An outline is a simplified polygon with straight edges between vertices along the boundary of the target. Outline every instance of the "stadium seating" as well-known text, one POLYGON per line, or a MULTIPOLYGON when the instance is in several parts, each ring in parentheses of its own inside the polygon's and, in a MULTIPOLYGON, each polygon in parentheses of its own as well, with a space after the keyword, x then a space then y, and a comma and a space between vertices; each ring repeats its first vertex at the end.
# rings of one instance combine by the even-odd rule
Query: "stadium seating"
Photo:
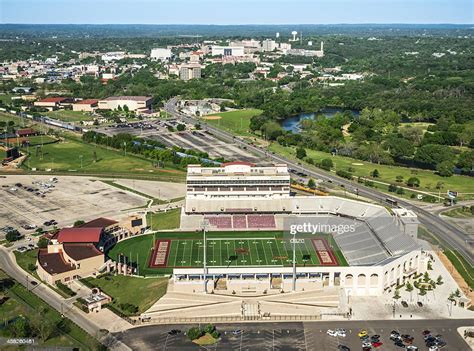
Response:
POLYGON ((240 229, 247 228, 247 217, 244 215, 236 215, 232 216, 232 227, 236 229, 240 229))
POLYGON ((229 216, 209 216, 211 217, 206 217, 206 218, 209 222, 210 225, 219 229, 227 229, 232 228, 232 218, 229 216))
POLYGON ((274 215, 249 215, 248 217, 247 215, 248 227, 251 228, 274 228, 276 227, 274 215))

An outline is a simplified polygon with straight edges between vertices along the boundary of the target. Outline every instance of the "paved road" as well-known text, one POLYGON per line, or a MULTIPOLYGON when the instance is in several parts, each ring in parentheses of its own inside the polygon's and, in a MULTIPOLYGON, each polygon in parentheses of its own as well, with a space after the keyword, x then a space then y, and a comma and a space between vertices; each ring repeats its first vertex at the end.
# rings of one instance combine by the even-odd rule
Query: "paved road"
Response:
MULTIPOLYGON (((0 246, 0 268, 4 271, 11 277, 21 284, 29 289, 33 293, 39 297, 50 306, 71 320, 91 335, 97 337, 102 327, 89 320, 86 314, 80 312, 72 305, 73 301, 69 300, 67 302, 64 298, 29 274, 19 268, 12 256, 12 253, 2 246, 0 246), (33 286, 31 282, 36 282, 38 285, 33 286)), ((112 340, 107 340, 101 339, 115 350, 130 350, 127 346, 120 342, 112 340)))
MULTIPOLYGON (((218 137, 231 142, 236 142, 246 146, 247 150, 251 151, 265 159, 269 159, 275 162, 286 163, 291 168, 302 171, 313 177, 332 182, 334 184, 342 186, 349 190, 357 188, 359 195, 383 203, 388 195, 378 191, 339 177, 326 171, 309 168, 305 165, 300 165, 294 161, 282 156, 270 153, 264 149, 258 147, 246 142, 242 139, 238 138, 227 132, 199 120, 204 129, 208 130, 218 137)), ((455 249, 474 267, 474 252, 472 244, 468 242, 466 233, 455 226, 445 221, 436 215, 407 201, 398 199, 399 205, 416 212, 421 223, 431 232, 446 242, 451 247, 455 249)), ((177 98, 175 97, 166 102, 164 107, 166 111, 177 118, 179 118, 188 123, 195 124, 197 120, 178 111, 176 107, 177 98)))
MULTIPOLYGON (((211 350, 237 350, 241 351, 268 350, 335 351, 339 344, 348 346, 353 350, 361 350, 361 342, 356 334, 364 328, 371 335, 379 334, 384 345, 380 350, 391 351, 399 350, 389 339, 390 330, 396 330, 403 334, 409 334, 415 337, 414 345, 420 346, 420 350, 426 350, 421 335, 422 331, 428 329, 435 335, 441 333, 448 346, 442 350, 459 351, 469 351, 469 347, 457 331, 458 327, 472 325, 472 320, 396 320, 392 321, 350 321, 324 322, 258 323, 224 324, 217 324, 217 328, 221 335, 221 340, 216 344, 202 349, 211 350), (346 338, 335 338, 327 335, 326 330, 337 328, 345 328, 347 333, 346 338), (241 334, 234 335, 234 330, 242 330, 241 334)), ((117 338, 124 341, 135 350, 157 350, 161 351, 186 350, 196 350, 200 348, 189 341, 184 334, 192 325, 155 325, 136 328, 117 334, 117 338), (183 332, 177 335, 168 335, 168 330, 177 329, 183 332)))

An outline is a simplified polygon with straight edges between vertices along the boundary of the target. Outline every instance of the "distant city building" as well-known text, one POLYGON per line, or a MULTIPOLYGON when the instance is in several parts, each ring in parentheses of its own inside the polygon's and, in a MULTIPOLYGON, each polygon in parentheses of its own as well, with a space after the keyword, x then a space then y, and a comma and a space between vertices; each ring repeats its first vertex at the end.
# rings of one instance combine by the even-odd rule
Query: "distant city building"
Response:
POLYGON ((98 101, 100 100, 94 99, 87 99, 75 103, 72 105, 73 109, 73 111, 88 112, 93 112, 94 110, 98 108, 98 101))
POLYGON ((172 54, 171 49, 165 48, 155 48, 153 49, 152 50, 150 56, 152 60, 168 60, 171 58, 172 54))
POLYGON ((102 60, 106 62, 118 60, 125 58, 125 52, 107 52, 109 53, 104 53, 101 57, 102 60))
POLYGON ((262 42, 262 50, 266 52, 272 51, 276 49, 277 45, 275 41, 273 40, 268 39, 263 41, 262 42))
POLYGON ((181 80, 185 80, 185 81, 193 79, 197 79, 201 78, 201 66, 197 64, 187 64, 189 65, 184 65, 180 66, 179 75, 181 80))
POLYGON ((321 42, 321 48, 320 50, 316 50, 296 49, 291 49, 286 52, 289 55, 299 56, 314 57, 323 57, 324 55, 324 44, 325 43, 321 42))
POLYGON ((66 105, 70 105, 73 101, 73 99, 72 98, 62 97, 50 97, 34 102, 34 106, 41 107, 45 108, 49 110, 54 110, 66 104, 66 105))
POLYGON ((244 56, 244 47, 242 46, 238 47, 224 46, 212 46, 211 50, 212 54, 212 56, 219 56, 217 55, 226 56, 244 56))
POLYGON ((151 109, 152 101, 152 97, 144 96, 113 96, 99 101, 98 104, 99 109, 110 110, 115 110, 119 108, 119 106, 123 109, 126 105, 130 111, 134 111, 147 110, 151 109))

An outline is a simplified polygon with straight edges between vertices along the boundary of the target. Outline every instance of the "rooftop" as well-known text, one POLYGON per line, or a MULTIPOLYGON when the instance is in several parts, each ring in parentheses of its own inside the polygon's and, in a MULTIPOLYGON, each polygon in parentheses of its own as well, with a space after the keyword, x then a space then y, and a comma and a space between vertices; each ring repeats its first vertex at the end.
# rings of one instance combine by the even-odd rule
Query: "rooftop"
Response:
POLYGON ((102 217, 95 219, 88 222, 80 226, 80 228, 104 228, 118 223, 117 221, 110 219, 102 217))
POLYGON ((146 101, 150 99, 152 99, 152 97, 148 96, 112 96, 101 100, 104 101, 112 101, 119 100, 138 101, 146 101))
POLYGON ((92 105, 97 104, 99 100, 95 99, 87 99, 80 101, 76 102, 76 104, 83 104, 92 105))
POLYGON ((51 103, 60 103, 68 99, 69 98, 61 97, 50 97, 38 101, 38 102, 51 103))
POLYGON ((64 251, 68 256, 77 261, 104 254, 99 250, 92 244, 87 244, 67 243, 63 245, 64 251))
POLYGON ((59 231, 57 238, 58 242, 63 243, 95 243, 99 242, 102 231, 103 228, 99 227, 91 228, 84 228, 80 227, 78 228, 64 228, 59 231))
POLYGON ((44 270, 50 274, 58 274, 74 270, 74 266, 69 264, 65 262, 63 257, 61 253, 48 253, 46 249, 40 249, 38 255, 38 261, 41 266, 44 270))

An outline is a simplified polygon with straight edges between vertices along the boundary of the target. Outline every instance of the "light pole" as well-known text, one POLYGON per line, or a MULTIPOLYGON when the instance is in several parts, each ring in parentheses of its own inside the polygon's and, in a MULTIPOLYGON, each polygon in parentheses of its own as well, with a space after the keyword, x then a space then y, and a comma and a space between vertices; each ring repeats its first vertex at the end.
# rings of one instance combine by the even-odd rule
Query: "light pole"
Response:
POLYGON ((295 292, 296 290, 296 233, 295 233, 292 240, 293 242, 293 263, 292 261, 293 267, 293 274, 292 291, 295 292))
POLYGON ((208 220, 204 218, 203 223, 203 232, 204 248, 203 257, 204 263, 203 261, 204 273, 204 293, 207 294, 207 251, 206 232, 208 224, 208 220))
POLYGON ((83 155, 81 155, 79 156, 81 164, 81 170, 83 167, 83 155))

